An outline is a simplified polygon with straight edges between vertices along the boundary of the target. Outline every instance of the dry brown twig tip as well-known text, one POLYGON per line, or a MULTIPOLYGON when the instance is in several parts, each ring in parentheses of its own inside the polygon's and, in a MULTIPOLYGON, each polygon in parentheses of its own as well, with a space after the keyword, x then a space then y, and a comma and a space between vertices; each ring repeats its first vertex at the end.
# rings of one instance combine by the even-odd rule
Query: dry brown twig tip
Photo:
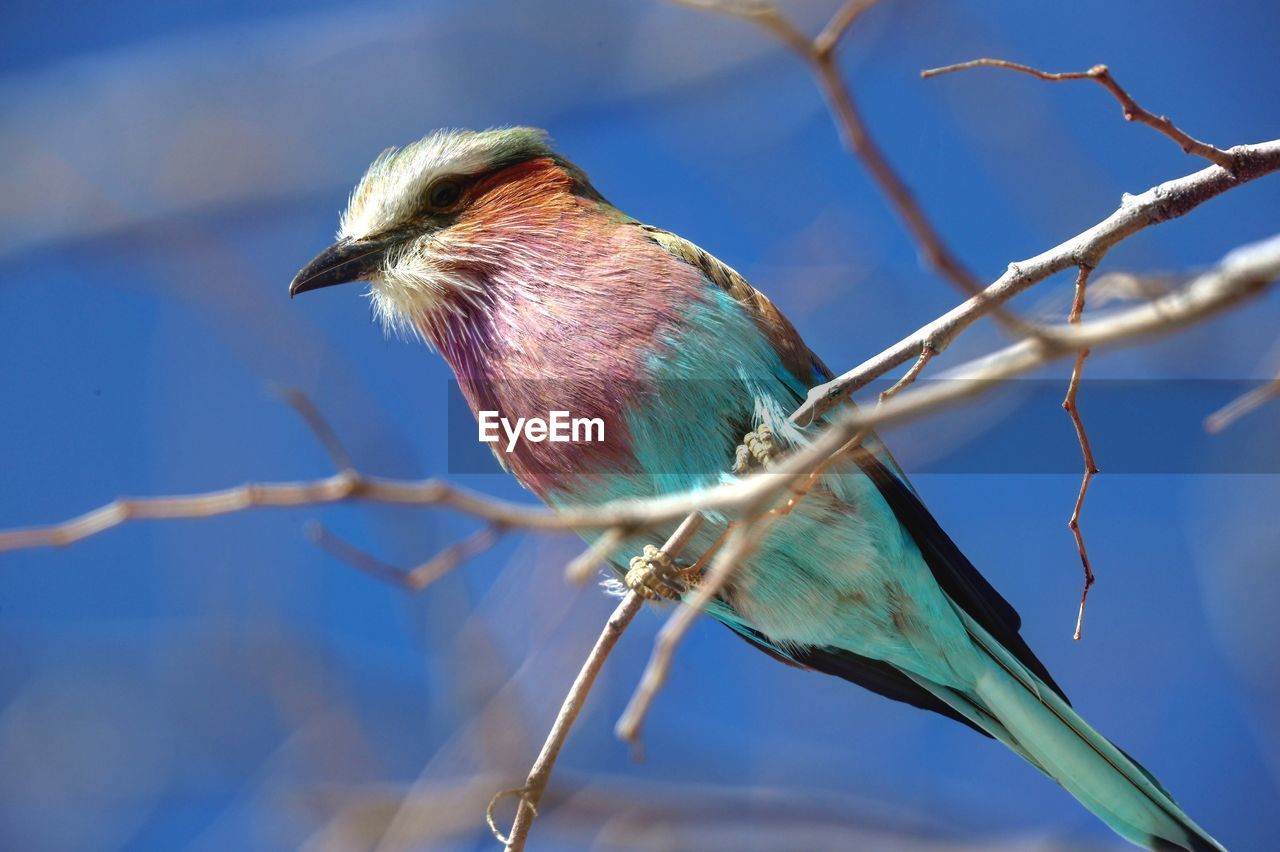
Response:
POLYGON ((845 35, 862 14, 876 4, 879 0, 847 0, 837 10, 828 23, 813 41, 812 48, 816 56, 824 57, 833 53, 845 35))
POLYGON ((1234 174, 1237 170, 1236 158, 1231 153, 1192 137, 1165 116, 1153 114, 1144 108, 1123 88, 1116 82, 1107 65, 1099 63, 1086 71, 1072 72, 1048 72, 1023 64, 1001 59, 982 58, 922 71, 920 76, 925 79, 946 74, 983 67, 999 68, 1026 74, 1048 82, 1092 80, 1104 87, 1120 103, 1125 120, 1144 124, 1156 130, 1172 140, 1186 153, 1201 157, 1234 174))

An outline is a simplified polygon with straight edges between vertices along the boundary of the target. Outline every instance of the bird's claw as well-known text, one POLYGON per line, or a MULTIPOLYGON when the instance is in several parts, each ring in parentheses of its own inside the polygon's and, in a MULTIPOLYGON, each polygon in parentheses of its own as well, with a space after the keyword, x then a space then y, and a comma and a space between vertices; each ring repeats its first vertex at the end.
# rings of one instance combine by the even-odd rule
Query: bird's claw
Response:
POLYGON ((647 600, 667 599, 678 600, 696 584, 696 577, 684 566, 679 565, 664 551, 652 545, 646 545, 642 554, 631 558, 624 580, 625 585, 647 600))
POLYGON ((737 475, 743 475, 752 471, 767 468, 780 452, 777 442, 769 426, 762 423, 754 430, 745 435, 742 443, 736 449, 732 472, 737 475))
MULTIPOLYGON (((679 565, 664 551, 652 545, 646 545, 642 554, 632 558, 624 578, 625 585, 647 600, 679 600, 696 585, 699 576, 696 568, 679 565)), ((770 426, 761 423, 757 428, 746 434, 735 452, 735 459, 732 470, 734 474, 743 475, 752 471, 766 468, 781 452, 770 426)))

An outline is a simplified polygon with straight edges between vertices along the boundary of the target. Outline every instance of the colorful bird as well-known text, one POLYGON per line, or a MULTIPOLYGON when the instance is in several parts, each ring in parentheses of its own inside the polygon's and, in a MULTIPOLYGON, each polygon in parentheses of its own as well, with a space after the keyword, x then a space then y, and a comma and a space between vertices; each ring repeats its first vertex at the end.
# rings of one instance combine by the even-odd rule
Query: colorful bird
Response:
MULTIPOLYGON (((368 281, 375 313, 387 328, 419 337, 447 359, 473 412, 496 411, 512 422, 560 411, 605 422, 603 441, 529 440, 494 445, 501 462, 552 507, 582 507, 620 498, 665 495, 734 480, 811 439, 823 422, 800 428, 786 419, 811 388, 832 376, 773 304, 728 266, 674 234, 637 222, 608 203, 581 170, 553 150, 540 130, 513 128, 482 132, 442 131, 378 157, 357 186, 342 217, 338 241, 297 274, 289 295, 346 282, 368 281)), ((1153 776, 1084 721, 1019 635, 1020 618, 942 531, 882 445, 871 437, 862 452, 831 467, 792 512, 777 520, 708 612, 755 646, 790 664, 838 676, 896 700, 941 713, 1003 743, 1060 784, 1126 840, 1152 849, 1222 849, 1184 813, 1153 776)), ((698 578, 671 572, 670 560, 650 545, 629 571, 614 565, 630 586, 678 598, 698 578)), ((710 553, 724 533, 726 518, 713 515, 687 553, 710 553)), ((671 529, 650 532, 661 542, 671 529)), ((628 542, 638 552, 648 541, 628 542)))

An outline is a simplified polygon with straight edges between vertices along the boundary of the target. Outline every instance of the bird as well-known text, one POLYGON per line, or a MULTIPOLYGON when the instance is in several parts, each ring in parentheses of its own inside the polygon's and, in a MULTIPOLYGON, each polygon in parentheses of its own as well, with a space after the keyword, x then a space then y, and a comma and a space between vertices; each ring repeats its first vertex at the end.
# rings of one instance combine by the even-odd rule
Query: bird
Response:
MULTIPOLYGON (((605 433, 592 442, 525 440, 491 447, 505 468, 552 509, 582 508, 621 499, 671 495, 752 477, 784 455, 810 443, 827 420, 792 424, 787 415, 833 375, 771 301, 729 266, 674 233, 640 222, 609 203, 583 171, 553 148, 545 132, 523 126, 481 130, 441 130, 379 155, 358 182, 341 217, 337 241, 297 272, 289 296, 344 283, 366 282, 373 315, 391 333, 419 339, 446 359, 472 412, 495 411, 514 421, 560 411, 603 421, 605 433)), ((1020 635, 1020 617, 942 530, 879 438, 868 434, 861 449, 825 469, 816 485, 773 525, 705 610, 747 642, 786 664, 843 678, 891 699, 939 713, 1000 742, 1062 786, 1122 838, 1150 849, 1220 850, 1224 848, 1194 822, 1150 772, 1086 723, 1020 635)), ((617 578, 648 597, 680 600, 696 588, 698 563, 678 565, 644 536, 632 536, 625 552, 642 552, 632 561, 610 560, 617 578)), ((711 554, 731 520, 713 512, 685 552, 711 554)), ((670 528, 647 533, 664 542, 670 528)))

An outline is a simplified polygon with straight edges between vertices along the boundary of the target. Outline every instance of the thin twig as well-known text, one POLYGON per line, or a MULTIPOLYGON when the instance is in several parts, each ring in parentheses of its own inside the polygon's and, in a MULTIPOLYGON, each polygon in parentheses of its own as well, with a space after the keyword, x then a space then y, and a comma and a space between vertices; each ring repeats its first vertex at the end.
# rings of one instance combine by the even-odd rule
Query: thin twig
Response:
POLYGON ((253 483, 197 494, 122 498, 62 523, 0 532, 0 551, 68 545, 131 521, 211 518, 262 507, 278 508, 309 507, 355 501, 407 505, 448 507, 482 519, 509 526, 545 530, 574 530, 573 519, 582 522, 581 528, 594 528, 588 512, 577 518, 552 513, 525 505, 496 500, 437 479, 407 480, 375 478, 344 471, 318 480, 253 483))
POLYGON ((1220 433, 1241 418, 1259 408, 1271 400, 1280 397, 1280 375, 1265 384, 1249 391, 1226 405, 1206 418, 1204 425, 1205 430, 1212 434, 1220 433))
POLYGON ((883 404, 915 381, 921 372, 937 353, 933 345, 926 341, 922 346, 920 353, 916 360, 904 375, 890 387, 881 393, 878 399, 879 403, 883 404))
POLYGON ((654 700, 666 681, 676 649, 694 621, 708 604, 720 593, 769 522, 765 520, 757 520, 750 530, 743 524, 734 527, 691 597, 671 615, 658 634, 650 658, 639 683, 615 728, 618 737, 634 746, 639 742, 643 723, 654 700))
MULTIPOLYGON (((1084 577, 1076 624, 1073 636, 1077 641, 1081 638, 1084 612, 1089 592, 1096 580, 1080 526, 1080 517, 1084 501, 1093 477, 1099 473, 1086 430, 1080 415, 1077 399, 1084 363, 1091 351, 1087 348, 1081 348, 1077 353, 1067 391, 1062 406, 1071 419, 1081 450, 1084 467, 1082 478, 1068 526, 1074 537, 1082 564, 1084 577)), ((1068 324, 1079 325, 1085 305, 1087 286, 1091 268, 1081 264, 1077 275, 1072 306, 1068 316, 1068 324)))
POLYGON ((318 522, 310 522, 306 528, 306 533, 311 540, 326 551, 355 568, 378 579, 414 592, 421 591, 463 563, 491 549, 506 531, 500 524, 491 524, 475 531, 470 536, 453 543, 425 562, 412 569, 407 570, 379 559, 334 534, 318 522))
POLYGON ((290 405, 309 428, 328 455, 337 470, 343 472, 352 472, 356 470, 355 466, 350 455, 336 433, 310 397, 299 388, 277 388, 277 394, 290 405))
POLYGON ((701 11, 715 13, 750 21, 770 33, 789 49, 801 56, 807 56, 813 48, 813 41, 798 28, 772 4, 763 2, 746 2, 730 0, 672 0, 673 3, 701 11))
POLYGON ((922 79, 949 73, 981 67, 995 67, 1021 72, 1046 81, 1094 80, 1108 90, 1121 104, 1125 121, 1135 121, 1151 127, 1177 143, 1184 152, 1201 157, 1231 172, 1235 172, 1235 164, 1231 153, 1194 138, 1180 129, 1167 117, 1153 114, 1141 106, 1115 81, 1106 65, 1098 64, 1086 71, 1074 72, 1047 72, 1022 64, 1000 59, 982 58, 923 71, 922 79))
POLYGON ((846 145, 862 162, 866 170, 919 246, 927 265, 950 281, 965 295, 973 296, 981 291, 981 284, 944 241, 921 207, 914 194, 894 169, 868 129, 853 95, 830 54, 810 59, 817 79, 846 145))
POLYGON ((568 563, 565 573, 567 581, 577 584, 585 582, 597 566, 611 558, 627 535, 625 528, 615 527, 604 531, 585 551, 568 563))
POLYGON ((524 849, 533 820, 560 751, 605 661, 620 637, 642 607, 643 599, 633 590, 623 597, 607 622, 568 692, 545 742, 522 787, 498 793, 488 806, 487 819, 495 837, 513 852, 524 849), (509 795, 519 796, 517 812, 509 835, 504 835, 497 827, 494 815, 495 804, 509 795))
POLYGON ((879 0, 847 0, 837 10, 828 23, 813 41, 812 48, 815 55, 822 56, 833 53, 847 32, 861 15, 876 4, 879 0))
MULTIPOLYGON (((633 589, 627 593, 612 614, 567 695, 538 757, 534 763, 523 787, 499 793, 491 802, 488 811, 489 824, 496 837, 511 850, 523 849, 542 795, 553 770, 555 762, 608 654, 643 605, 643 598, 633 589), (493 814, 496 803, 502 798, 513 793, 519 796, 519 804, 511 833, 506 837, 497 829, 493 814)), ((701 528, 703 521, 699 513, 686 518, 669 537, 663 548, 674 556, 683 550, 701 528)))

